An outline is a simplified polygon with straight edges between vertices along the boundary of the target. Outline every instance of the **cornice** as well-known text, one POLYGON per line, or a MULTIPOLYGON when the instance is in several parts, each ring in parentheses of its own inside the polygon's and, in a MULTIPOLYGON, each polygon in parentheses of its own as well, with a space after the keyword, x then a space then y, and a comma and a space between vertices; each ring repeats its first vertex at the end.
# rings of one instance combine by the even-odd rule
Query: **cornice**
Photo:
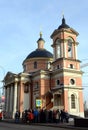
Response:
POLYGON ((77 89, 82 90, 85 88, 79 87, 75 87, 77 86, 72 87, 71 85, 71 87, 67 86, 69 87, 64 87, 64 89, 72 89, 70 90, 75 89, 79 90, 77 89))
POLYGON ((59 74, 63 72, 64 73, 65 72, 74 73, 81 74, 82 76, 83 72, 82 71, 78 71, 73 69, 68 69, 64 68, 66 69, 60 68, 62 69, 56 69, 52 71, 52 74, 59 74))
POLYGON ((71 58, 66 58, 63 57, 59 58, 55 61, 52 62, 52 64, 62 60, 67 60, 71 61, 78 62, 80 63, 81 61, 80 60, 71 58))
POLYGON ((28 62, 38 60, 48 60, 53 61, 53 58, 47 58, 39 57, 37 58, 31 58, 24 61, 23 64, 26 62, 28 62))
POLYGON ((64 33, 65 32, 76 35, 77 36, 80 34, 72 28, 67 29, 65 28, 60 28, 62 29, 58 29, 54 30, 54 31, 50 37, 53 39, 53 37, 59 33, 63 32, 64 33))

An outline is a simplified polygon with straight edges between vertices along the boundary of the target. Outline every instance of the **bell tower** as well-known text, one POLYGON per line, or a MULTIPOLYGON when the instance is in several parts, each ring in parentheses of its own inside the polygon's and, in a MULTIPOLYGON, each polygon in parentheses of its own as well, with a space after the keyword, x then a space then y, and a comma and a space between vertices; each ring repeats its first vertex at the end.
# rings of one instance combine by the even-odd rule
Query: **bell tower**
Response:
POLYGON ((76 60, 77 58, 77 49, 76 51, 78 43, 76 41, 76 37, 78 36, 78 32, 77 32, 73 29, 68 26, 65 21, 65 20, 64 16, 62 19, 62 24, 58 27, 59 28, 55 30, 51 36, 51 37, 53 40, 53 46, 52 44, 54 55, 54 61, 55 61, 59 58, 68 58, 76 60))
POLYGON ((61 25, 56 29, 54 31, 51 36, 52 40, 53 40, 53 44, 51 45, 53 48, 54 62, 52 63, 53 67, 53 71, 55 71, 55 77, 57 77, 57 81, 58 79, 60 82, 61 86, 59 85, 60 89, 62 86, 63 92, 61 96, 63 98, 61 99, 63 108, 69 112, 71 114, 72 114, 84 117, 83 99, 82 78, 82 72, 80 68, 80 60, 78 60, 77 53, 78 42, 77 41, 77 36, 79 35, 77 31, 76 31, 68 25, 66 23, 64 16, 63 16, 61 25), (58 72, 58 76, 57 74, 58 72))

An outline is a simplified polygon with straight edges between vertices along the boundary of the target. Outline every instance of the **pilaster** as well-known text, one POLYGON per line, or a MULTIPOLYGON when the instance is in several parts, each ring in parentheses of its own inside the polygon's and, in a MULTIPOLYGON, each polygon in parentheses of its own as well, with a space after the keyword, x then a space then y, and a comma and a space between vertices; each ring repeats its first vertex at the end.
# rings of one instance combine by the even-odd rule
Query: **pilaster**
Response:
POLYGON ((13 114, 13 118, 14 116, 14 115, 17 109, 17 82, 15 82, 14 89, 14 101, 13 114))

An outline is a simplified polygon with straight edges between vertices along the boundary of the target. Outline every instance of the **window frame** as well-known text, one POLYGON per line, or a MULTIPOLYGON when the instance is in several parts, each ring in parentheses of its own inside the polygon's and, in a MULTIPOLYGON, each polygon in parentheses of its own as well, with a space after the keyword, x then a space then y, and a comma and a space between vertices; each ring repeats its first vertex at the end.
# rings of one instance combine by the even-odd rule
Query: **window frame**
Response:
POLYGON ((74 94, 71 94, 71 109, 76 109, 76 99, 74 94))
POLYGON ((58 80, 56 81, 57 85, 60 85, 60 80, 58 80))
POLYGON ((68 47, 68 57, 71 58, 73 57, 72 52, 72 39, 68 39, 68 45, 67 43, 68 47))
POLYGON ((57 55, 57 58, 60 58, 61 56, 61 44, 60 39, 57 39, 56 42, 57 55))
POLYGON ((34 64, 34 69, 37 69, 37 61, 35 61, 34 64))

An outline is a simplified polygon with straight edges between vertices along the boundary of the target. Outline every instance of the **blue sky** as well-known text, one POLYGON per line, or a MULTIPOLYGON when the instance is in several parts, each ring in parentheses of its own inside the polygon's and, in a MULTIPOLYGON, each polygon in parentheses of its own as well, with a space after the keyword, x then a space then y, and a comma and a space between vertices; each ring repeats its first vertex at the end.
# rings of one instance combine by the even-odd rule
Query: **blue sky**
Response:
MULTIPOLYGON (((37 0, 0 0, 0 62, 0 69, 0 80, 4 79, 3 78, 4 72, 5 74, 9 71, 13 72, 14 73, 18 73, 23 71, 22 67, 22 63, 29 53, 37 48, 37 44, 36 41, 37 41, 39 37, 39 33, 42 29, 43 35, 43 37, 46 42, 44 47, 52 52, 53 52, 52 47, 51 48, 52 41, 50 38, 50 36, 54 30, 58 28, 58 27, 61 23, 62 17, 62 12, 64 12, 65 20, 66 18, 66 23, 71 27, 75 29, 79 34, 77 41, 79 42, 78 49, 78 59, 82 61, 82 64, 87 63, 88 63, 88 49, 87 51, 88 43, 88 13, 87 15, 88 9, 88 0, 81 1, 79 0, 43 0, 45 1, 37 0), (82 60, 85 59, 87 60, 82 60)), ((83 85, 85 85, 84 89, 84 93, 87 97, 88 89, 88 85, 87 69, 88 67, 82 69, 85 71, 83 78, 83 85)))

